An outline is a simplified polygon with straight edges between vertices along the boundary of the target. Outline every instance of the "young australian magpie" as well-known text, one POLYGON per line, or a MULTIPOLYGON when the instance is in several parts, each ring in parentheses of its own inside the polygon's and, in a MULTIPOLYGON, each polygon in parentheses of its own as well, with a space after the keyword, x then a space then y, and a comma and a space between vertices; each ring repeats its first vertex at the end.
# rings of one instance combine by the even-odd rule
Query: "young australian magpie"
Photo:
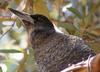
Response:
POLYGON ((21 19, 26 30, 28 35, 28 41, 34 50, 34 53, 35 59, 37 63, 38 71, 41 72, 59 72, 69 66, 67 65, 70 64, 74 64, 83 60, 84 58, 84 60, 88 59, 89 56, 91 55, 91 56, 95 55, 94 51, 82 40, 82 38, 76 36, 70 35, 66 35, 62 33, 57 32, 54 27, 51 21, 45 16, 40 14, 36 14, 32 15, 22 12, 15 10, 11 8, 9 8, 9 10, 19 17, 21 19))

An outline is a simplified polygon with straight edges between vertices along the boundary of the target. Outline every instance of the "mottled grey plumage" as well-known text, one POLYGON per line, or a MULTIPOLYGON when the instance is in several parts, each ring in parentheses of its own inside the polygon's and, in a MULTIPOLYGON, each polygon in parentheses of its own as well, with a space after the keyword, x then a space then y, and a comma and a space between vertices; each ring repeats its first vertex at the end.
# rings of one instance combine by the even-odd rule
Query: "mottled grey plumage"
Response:
POLYGON ((92 49, 88 47, 84 41, 80 38, 76 36, 70 35, 66 35, 56 32, 53 26, 53 25, 50 20, 46 17, 42 15, 37 14, 35 15, 30 15, 31 20, 33 19, 33 21, 31 21, 27 20, 29 17, 29 15, 26 16, 26 13, 25 16, 28 17, 24 19, 24 16, 21 16, 25 14, 12 9, 10 9, 11 11, 20 17, 21 17, 21 18, 28 33, 29 38, 28 41, 29 41, 31 45, 34 50, 35 60, 36 60, 39 72, 59 72, 65 68, 68 67, 68 64, 74 64, 78 62, 82 61, 82 59, 86 60, 89 56, 90 55, 95 55, 95 54, 92 49), (34 23, 31 22, 35 21, 34 22, 34 23))
POLYGON ((40 71, 38 72, 59 72, 65 68, 68 67, 68 64, 74 64, 83 60, 81 59, 85 59, 84 60, 88 59, 89 55, 94 55, 95 53, 86 45, 82 39, 76 36, 69 35, 65 35, 60 33, 55 32, 51 34, 46 36, 45 35, 43 36, 44 35, 40 36, 42 35, 37 36, 39 35, 35 36, 30 36, 33 37, 32 40, 32 44, 35 54, 34 53, 38 66, 40 71))

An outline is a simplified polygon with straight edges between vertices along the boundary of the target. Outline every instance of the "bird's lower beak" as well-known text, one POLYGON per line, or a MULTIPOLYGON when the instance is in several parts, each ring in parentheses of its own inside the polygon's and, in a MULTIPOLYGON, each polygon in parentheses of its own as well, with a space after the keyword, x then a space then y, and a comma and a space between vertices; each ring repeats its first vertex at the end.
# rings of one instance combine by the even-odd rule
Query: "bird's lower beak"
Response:
POLYGON ((10 11, 16 15, 22 20, 23 20, 33 23, 34 22, 32 18, 31 19, 30 15, 19 11, 11 8, 9 8, 10 11))

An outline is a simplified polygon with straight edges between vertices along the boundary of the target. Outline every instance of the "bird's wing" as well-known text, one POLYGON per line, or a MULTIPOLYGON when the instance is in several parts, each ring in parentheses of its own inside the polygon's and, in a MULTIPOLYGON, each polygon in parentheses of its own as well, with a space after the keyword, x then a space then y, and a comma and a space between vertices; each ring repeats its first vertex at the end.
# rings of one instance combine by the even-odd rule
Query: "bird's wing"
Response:
POLYGON ((82 57, 84 58, 82 59, 86 59, 84 60, 88 59, 88 58, 90 55, 93 56, 95 55, 94 50, 93 52, 92 48, 89 47, 87 43, 86 45, 86 43, 82 38, 78 37, 76 37, 76 40, 74 49, 76 50, 75 54, 78 54, 75 56, 79 56, 78 55, 82 57))

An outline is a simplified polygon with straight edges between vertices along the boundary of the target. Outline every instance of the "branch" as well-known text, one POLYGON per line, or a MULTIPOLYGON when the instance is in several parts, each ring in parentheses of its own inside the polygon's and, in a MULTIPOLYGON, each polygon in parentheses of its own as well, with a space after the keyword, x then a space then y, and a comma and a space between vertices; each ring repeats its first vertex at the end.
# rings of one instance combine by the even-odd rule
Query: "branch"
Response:
POLYGON ((15 20, 11 26, 0 38, 0 39, 4 38, 2 37, 7 34, 14 26, 17 19, 15 19, 15 20))
POLYGON ((89 61, 88 59, 85 61, 83 61, 76 64, 74 64, 71 66, 61 71, 62 72, 69 72, 82 68, 87 68, 89 63, 93 60, 94 57, 91 57, 89 61))

